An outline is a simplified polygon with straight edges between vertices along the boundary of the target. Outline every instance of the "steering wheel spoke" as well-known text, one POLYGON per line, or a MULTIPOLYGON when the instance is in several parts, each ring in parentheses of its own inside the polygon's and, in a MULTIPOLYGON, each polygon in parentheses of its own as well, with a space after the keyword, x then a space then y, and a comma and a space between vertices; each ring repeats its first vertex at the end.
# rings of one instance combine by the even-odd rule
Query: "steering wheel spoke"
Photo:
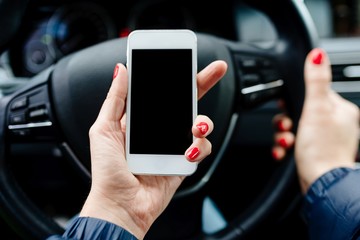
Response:
POLYGON ((46 85, 41 85, 36 88, 26 91, 20 94, 10 101, 7 113, 7 127, 10 134, 10 141, 26 141, 49 140, 54 140, 55 136, 55 132, 53 124, 53 117, 49 102, 48 90, 46 85))

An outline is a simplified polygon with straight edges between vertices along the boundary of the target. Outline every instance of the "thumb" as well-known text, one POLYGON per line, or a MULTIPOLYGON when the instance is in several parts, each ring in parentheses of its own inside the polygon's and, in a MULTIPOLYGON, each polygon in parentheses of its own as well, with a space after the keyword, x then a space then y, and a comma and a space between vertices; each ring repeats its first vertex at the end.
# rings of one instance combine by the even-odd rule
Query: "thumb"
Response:
POLYGON ((127 91, 128 84, 127 79, 128 78, 127 71, 124 65, 118 63, 115 67, 112 84, 111 85, 106 98, 101 108, 98 116, 98 120, 107 121, 119 122, 125 112, 126 105, 127 91))
POLYGON ((316 99, 320 100, 328 95, 330 91, 331 87, 330 83, 331 83, 332 76, 329 58, 328 57, 324 50, 319 48, 315 48, 308 54, 305 63, 304 73, 305 87, 306 92, 305 96, 307 100, 312 99, 316 99))

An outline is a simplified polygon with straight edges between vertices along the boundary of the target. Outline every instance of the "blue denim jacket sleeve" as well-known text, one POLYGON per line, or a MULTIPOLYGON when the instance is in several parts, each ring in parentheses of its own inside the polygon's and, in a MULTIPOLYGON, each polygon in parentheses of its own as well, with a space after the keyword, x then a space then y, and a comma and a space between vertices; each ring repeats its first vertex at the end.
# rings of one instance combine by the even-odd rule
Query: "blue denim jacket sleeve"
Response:
POLYGON ((101 219, 86 217, 77 217, 68 225, 63 235, 54 235, 50 236, 45 240, 105 240, 109 239, 113 240, 136 240, 138 239, 126 230, 119 226, 101 219))
POLYGON ((306 195, 304 209, 305 219, 308 225, 309 237, 312 240, 329 240, 333 239, 339 240, 360 239, 360 169, 342 168, 337 168, 325 174, 313 183, 306 195))

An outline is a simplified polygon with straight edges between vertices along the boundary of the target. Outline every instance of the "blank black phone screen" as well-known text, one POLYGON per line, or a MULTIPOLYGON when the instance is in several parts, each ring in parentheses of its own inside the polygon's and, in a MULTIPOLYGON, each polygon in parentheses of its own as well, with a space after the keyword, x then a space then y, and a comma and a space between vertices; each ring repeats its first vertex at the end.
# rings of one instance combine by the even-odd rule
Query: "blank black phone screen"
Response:
POLYGON ((131 110, 130 127, 130 153, 135 154, 183 154, 192 142, 192 135, 191 130, 193 118, 192 114, 193 112, 192 97, 193 92, 192 85, 192 49, 136 49, 132 51, 132 58, 131 101, 130 106, 131 110))

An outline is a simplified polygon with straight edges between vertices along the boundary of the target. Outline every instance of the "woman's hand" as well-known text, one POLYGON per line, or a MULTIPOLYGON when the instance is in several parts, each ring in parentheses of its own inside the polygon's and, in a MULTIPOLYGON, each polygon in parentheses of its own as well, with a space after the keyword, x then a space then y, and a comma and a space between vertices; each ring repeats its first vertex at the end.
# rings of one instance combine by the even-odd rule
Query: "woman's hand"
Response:
POLYGON ((275 134, 275 143, 273 147, 273 154, 276 159, 280 160, 284 158, 287 149, 295 145, 295 159, 299 176, 300 184, 304 194, 313 182, 322 175, 335 168, 342 167, 353 167, 358 149, 359 129, 359 110, 357 106, 351 102, 343 98, 331 89, 331 69, 328 57, 322 49, 314 49, 308 55, 305 62, 304 76, 305 82, 305 100, 295 139, 294 135, 291 131, 292 123, 291 119, 285 114, 279 114, 274 117, 274 122, 277 130, 275 134))
MULTIPOLYGON (((79 216, 88 216, 103 219, 123 227, 140 239, 144 238, 151 225, 167 206, 177 189, 185 178, 184 176, 136 176, 129 172, 125 155, 125 121, 124 121, 128 82, 127 69, 121 64, 116 64, 112 84, 98 116, 89 132, 91 152, 92 185, 91 190, 79 216)), ((199 115, 196 119, 192 128, 192 133, 196 139, 193 143, 184 153, 188 161, 199 162, 211 153, 211 143, 205 138, 213 131, 213 123, 207 116, 199 115)), ((198 93, 199 99, 224 76, 228 65, 222 61, 216 61, 210 64, 197 75, 198 93)))
POLYGON ((295 154, 297 166, 300 178, 300 183, 304 194, 311 184, 319 177, 325 173, 335 168, 342 167, 353 167, 358 149, 359 129, 359 110, 357 106, 351 102, 343 98, 331 89, 331 84, 332 76, 330 63, 328 57, 324 51, 320 49, 315 49, 309 53, 306 59, 304 72, 306 92, 303 109, 299 123, 295 145, 295 154))

